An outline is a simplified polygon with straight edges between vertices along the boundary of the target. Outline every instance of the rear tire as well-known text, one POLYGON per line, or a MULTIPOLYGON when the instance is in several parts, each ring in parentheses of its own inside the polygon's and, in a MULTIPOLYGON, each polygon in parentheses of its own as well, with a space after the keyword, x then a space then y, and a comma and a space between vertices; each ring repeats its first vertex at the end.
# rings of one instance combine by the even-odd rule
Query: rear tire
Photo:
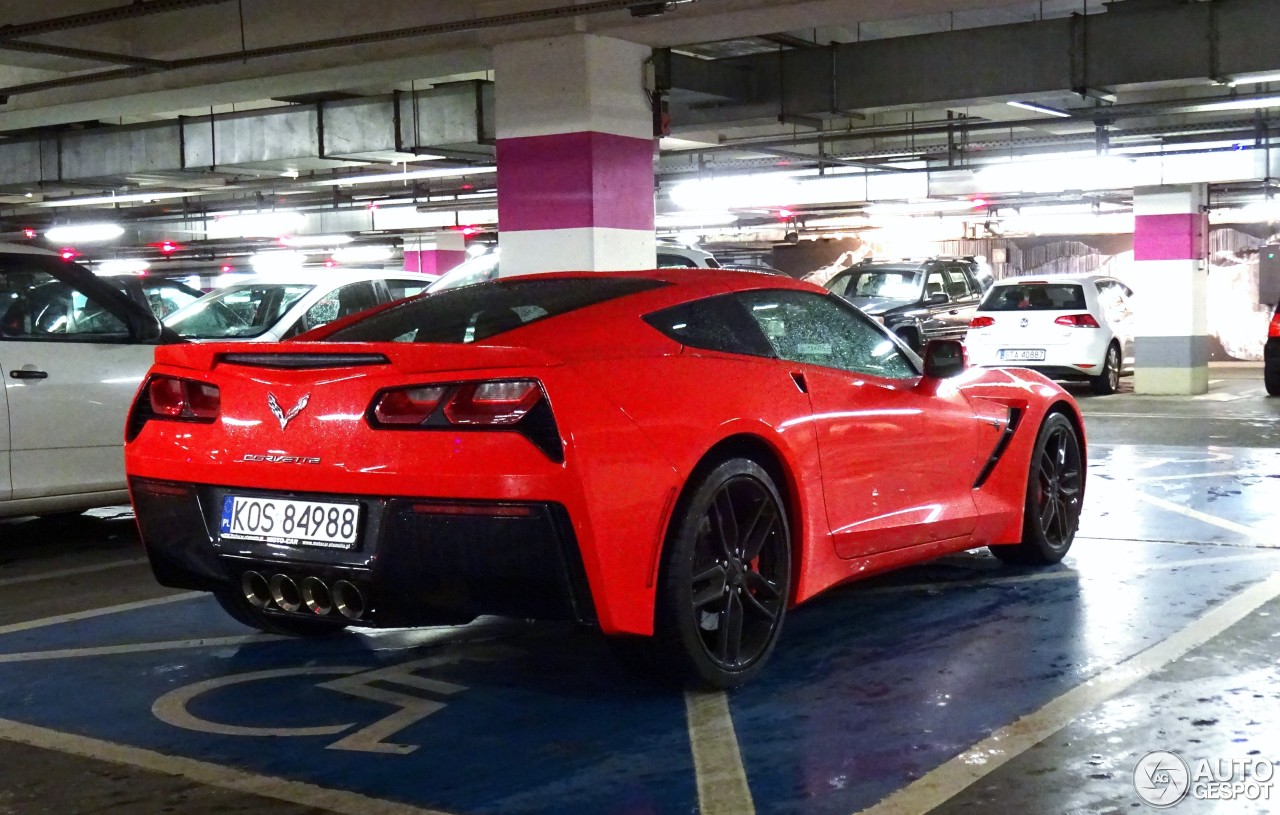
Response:
POLYGON ((346 621, 300 617, 296 618, 265 613, 251 605, 241 593, 233 589, 224 589, 213 592, 215 598, 221 607, 235 620, 247 626, 272 634, 301 637, 320 637, 336 635, 348 626, 346 621))
POLYGON ((1061 413, 1051 413, 1042 424, 1032 453, 1026 492, 1022 541, 1018 544, 990 546, 990 551, 1004 562, 1032 565, 1050 565, 1060 562, 1070 548, 1078 527, 1084 488, 1083 457, 1078 435, 1070 421, 1061 413))
POLYGON ((775 646, 791 594, 790 528, 785 505, 770 475, 754 461, 736 457, 719 464, 692 482, 677 506, 664 545, 655 611, 655 636, 646 643, 652 655, 648 665, 682 685, 724 689, 744 683, 761 669, 775 646))
POLYGON ((1121 367, 1120 350, 1118 345, 1114 342, 1108 347, 1104 360, 1102 372, 1098 376, 1089 378, 1093 393, 1099 395, 1110 395, 1118 392, 1121 367))
POLYGON ((1264 370, 1264 383, 1268 396, 1280 396, 1280 371, 1270 371, 1264 370))

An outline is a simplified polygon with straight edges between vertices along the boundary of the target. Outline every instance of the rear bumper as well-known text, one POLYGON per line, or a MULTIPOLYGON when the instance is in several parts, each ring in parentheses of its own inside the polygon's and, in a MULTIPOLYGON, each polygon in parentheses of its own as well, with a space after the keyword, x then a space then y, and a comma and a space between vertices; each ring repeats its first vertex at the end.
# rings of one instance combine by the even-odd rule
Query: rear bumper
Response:
MULTIPOLYGON (((141 535, 156 578, 164 585, 199 590, 240 592, 245 572, 256 572, 268 579, 280 575, 298 585, 313 577, 330 587, 340 580, 354 585, 363 597, 363 607, 354 624, 382 627, 464 623, 484 614, 596 623, 596 614, 576 538, 563 505, 546 502, 431 501, 409 498, 270 493, 280 497, 358 501, 362 509, 360 541, 354 549, 338 550, 225 540, 218 537, 221 506, 229 490, 221 487, 133 478, 130 486, 141 535)), ((272 615, 316 617, 304 607, 293 612, 269 602, 261 610, 272 615)), ((256 492, 236 489, 238 496, 256 492)))

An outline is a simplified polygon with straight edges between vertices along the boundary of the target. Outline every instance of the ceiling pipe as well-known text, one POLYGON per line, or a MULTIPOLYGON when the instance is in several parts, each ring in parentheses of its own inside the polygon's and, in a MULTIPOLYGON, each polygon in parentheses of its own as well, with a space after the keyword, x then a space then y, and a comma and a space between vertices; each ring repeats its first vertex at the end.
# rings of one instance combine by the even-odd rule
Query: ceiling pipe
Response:
POLYGON ((136 0, 130 4, 94 11, 41 20, 28 23, 0 26, 0 40, 9 40, 105 24, 162 13, 230 2, 230 0, 136 0))

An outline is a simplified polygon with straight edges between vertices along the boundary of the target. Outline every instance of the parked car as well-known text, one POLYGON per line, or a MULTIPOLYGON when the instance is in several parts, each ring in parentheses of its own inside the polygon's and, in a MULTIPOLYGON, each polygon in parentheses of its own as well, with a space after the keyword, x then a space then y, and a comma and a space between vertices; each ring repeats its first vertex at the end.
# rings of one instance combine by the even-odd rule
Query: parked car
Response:
POLYGON ((1273 312, 1268 328, 1268 336, 1264 348, 1264 382, 1267 393, 1271 396, 1280 396, 1280 305, 1278 305, 1273 312))
POLYGON ((147 306, 85 269, 50 252, 23 245, 0 245, 0 372, 5 384, 0 390, 0 516, 71 511, 127 502, 123 462, 122 430, 128 407, 159 343, 175 340, 147 306))
POLYGON ((1121 374, 1132 371, 1133 323, 1132 290, 1116 278, 1095 275, 1063 276, 1044 278, 1023 277, 1000 280, 990 289, 978 307, 965 340, 971 364, 978 366, 1016 365, 1033 369, 1053 379, 1089 381, 1094 393, 1106 395, 1117 391, 1121 374))
POLYGON ((977 262, 968 258, 930 258, 922 261, 889 261, 870 259, 857 263, 827 280, 824 286, 879 320, 919 354, 931 339, 963 339, 985 286, 977 262))
MULTIPOLYGON (((500 250, 496 250, 469 259, 440 277, 428 288, 429 293, 496 279, 499 275, 499 262, 500 250)), ((717 268, 719 265, 711 253, 679 245, 658 242, 655 263, 662 268, 717 268)))
POLYGON ((289 338, 358 312, 424 291, 435 278, 417 273, 351 269, 315 271, 305 274, 295 272, 257 275, 216 290, 165 317, 165 324, 182 337, 193 340, 240 339, 268 342, 289 338))
POLYGON ((99 275, 100 279, 112 285, 136 301, 150 308, 157 318, 161 319, 205 295, 204 291, 189 285, 177 279, 156 275, 118 274, 120 275, 99 275))
POLYGON ((293 635, 326 634, 350 625, 380 627, 463 623, 481 614, 573 620, 596 625, 618 645, 680 681, 718 687, 737 685, 758 671, 773 649, 788 608, 839 582, 980 545, 1011 562, 1049 564, 1064 557, 1077 530, 1086 474, 1083 426, 1071 396, 1035 372, 1012 369, 966 371, 959 342, 933 342, 922 364, 876 322, 822 288, 774 275, 716 270, 667 270, 641 273, 555 273, 504 278, 411 300, 270 348, 241 342, 162 347, 127 423, 127 465, 139 527, 157 578, 165 585, 211 592, 230 616, 258 629, 293 635), (946 451, 946 468, 920 450, 946 451))

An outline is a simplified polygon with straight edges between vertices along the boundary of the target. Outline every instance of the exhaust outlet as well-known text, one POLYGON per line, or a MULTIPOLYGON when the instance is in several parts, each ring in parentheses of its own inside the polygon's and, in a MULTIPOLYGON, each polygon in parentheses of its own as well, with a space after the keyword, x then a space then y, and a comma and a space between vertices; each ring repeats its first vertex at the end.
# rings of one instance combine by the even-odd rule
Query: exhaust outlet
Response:
POLYGON ((329 615, 333 610, 333 599, 329 588, 320 578, 312 576, 306 578, 301 585, 301 597, 307 609, 318 616, 329 615))
POLYGON ((277 574, 270 577, 269 586, 271 597, 279 608, 287 612, 298 612, 302 606, 302 599, 297 585, 291 578, 283 574, 277 574))
POLYGON ((266 578, 258 572, 250 570, 243 573, 241 579, 241 587, 243 595, 250 605, 258 609, 263 609, 270 603, 272 599, 270 586, 266 578))
POLYGON ((359 589, 351 582, 344 580, 334 582, 332 589, 332 602, 342 616, 350 620, 359 620, 365 612, 365 600, 359 589))

